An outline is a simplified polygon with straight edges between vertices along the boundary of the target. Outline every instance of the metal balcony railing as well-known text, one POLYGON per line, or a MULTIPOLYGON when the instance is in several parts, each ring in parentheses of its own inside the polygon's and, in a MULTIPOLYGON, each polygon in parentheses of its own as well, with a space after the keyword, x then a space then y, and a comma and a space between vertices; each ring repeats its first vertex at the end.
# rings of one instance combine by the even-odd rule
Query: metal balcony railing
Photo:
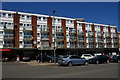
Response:
POLYGON ((27 27, 29 26, 24 26, 23 30, 30 30, 31 31, 32 30, 32 26, 27 27))
POLYGON ((113 46, 110 45, 106 45, 107 48, 111 48, 113 46))
POLYGON ((76 40, 76 37, 70 37, 70 40, 76 40))
POLYGON ((103 48, 103 45, 98 45, 98 48, 103 48))
POLYGON ((64 39, 64 36, 56 36, 56 39, 64 39))
POLYGON ((4 37, 4 39, 13 39, 14 37, 14 35, 12 34, 5 34, 4 37))
POLYGON ((42 34, 41 39, 42 40, 49 40, 49 36, 43 36, 42 34))
POLYGON ((12 26, 14 25, 8 25, 4 26, 4 29, 12 29, 12 31, 14 27, 12 26))
POLYGON ((7 44, 9 43, 5 44, 2 46, 5 48, 13 48, 15 46, 12 44, 7 44))
POLYGON ((57 46, 57 48, 64 48, 64 44, 56 44, 57 46))
POLYGON ((70 48, 76 48, 77 47, 76 44, 72 44, 71 46, 70 44, 70 48))
POLYGON ((85 48, 85 45, 78 45, 79 48, 85 48))
POLYGON ((32 35, 24 35, 24 39, 32 39, 32 35))
POLYGON ((89 48, 94 48, 96 46, 92 45, 89 45, 89 48))
POLYGON ((31 44, 24 44, 24 48, 32 48, 33 45, 31 44))
POLYGON ((61 29, 57 30, 55 31, 57 32, 63 32, 63 30, 61 29))

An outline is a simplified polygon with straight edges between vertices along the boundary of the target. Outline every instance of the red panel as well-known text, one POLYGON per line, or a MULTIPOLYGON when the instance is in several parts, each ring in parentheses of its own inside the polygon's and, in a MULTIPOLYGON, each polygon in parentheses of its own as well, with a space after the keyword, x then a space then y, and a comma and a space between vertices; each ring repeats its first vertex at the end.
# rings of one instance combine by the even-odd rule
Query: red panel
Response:
POLYGON ((0 49, 0 51, 11 51, 11 49, 0 49))

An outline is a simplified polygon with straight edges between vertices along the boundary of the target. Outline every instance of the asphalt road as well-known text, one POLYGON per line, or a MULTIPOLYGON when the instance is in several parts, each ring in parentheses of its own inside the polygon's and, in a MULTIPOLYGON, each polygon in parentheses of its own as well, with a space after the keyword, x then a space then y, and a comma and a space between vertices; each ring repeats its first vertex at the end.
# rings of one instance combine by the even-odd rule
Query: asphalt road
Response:
POLYGON ((26 64, 16 63, 4 63, 2 67, 3 68, 2 71, 3 78, 118 78, 118 63, 101 64, 98 65, 94 64, 90 64, 87 66, 81 65, 83 66, 72 66, 71 68, 67 66, 39 66, 41 65, 37 66, 34 66, 26 64))

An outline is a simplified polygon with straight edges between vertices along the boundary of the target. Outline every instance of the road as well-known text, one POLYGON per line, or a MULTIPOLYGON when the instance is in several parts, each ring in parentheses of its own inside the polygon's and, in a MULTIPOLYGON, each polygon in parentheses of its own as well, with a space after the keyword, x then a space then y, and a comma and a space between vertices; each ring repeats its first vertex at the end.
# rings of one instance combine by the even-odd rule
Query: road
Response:
POLYGON ((71 68, 67 66, 39 66, 41 65, 37 66, 34 66, 26 64, 16 63, 4 63, 2 67, 3 69, 2 68, 3 74, 3 78, 117 78, 118 76, 118 63, 101 64, 98 65, 94 64, 90 64, 87 66, 81 65, 83 66, 72 66, 71 68))

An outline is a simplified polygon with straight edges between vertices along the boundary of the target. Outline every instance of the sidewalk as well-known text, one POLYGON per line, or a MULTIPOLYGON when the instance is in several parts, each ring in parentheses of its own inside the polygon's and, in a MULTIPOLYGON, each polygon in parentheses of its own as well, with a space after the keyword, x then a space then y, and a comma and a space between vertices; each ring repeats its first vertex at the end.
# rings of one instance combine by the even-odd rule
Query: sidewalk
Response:
POLYGON ((54 64, 56 63, 45 63, 47 62, 43 63, 39 63, 35 60, 33 60, 29 62, 25 62, 21 61, 18 63, 25 63, 29 65, 36 66, 58 66, 58 63, 54 64))

